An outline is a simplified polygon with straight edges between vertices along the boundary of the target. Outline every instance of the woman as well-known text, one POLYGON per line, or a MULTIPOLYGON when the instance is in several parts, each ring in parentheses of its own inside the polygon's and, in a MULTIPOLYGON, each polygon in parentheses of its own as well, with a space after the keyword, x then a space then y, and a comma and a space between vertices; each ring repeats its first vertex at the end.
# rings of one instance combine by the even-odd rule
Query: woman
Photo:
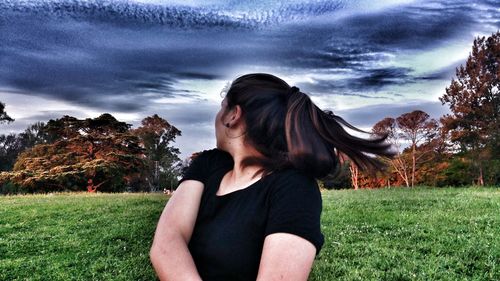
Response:
POLYGON ((290 87, 284 80, 269 74, 249 74, 240 77, 233 82, 228 90, 215 119, 217 148, 203 151, 192 162, 160 217, 150 254, 152 263, 159 278, 165 280, 307 280, 315 257, 319 252, 324 240, 320 228, 321 196, 315 179, 334 173, 339 165, 339 153, 345 155, 363 170, 373 171, 382 167, 381 162, 367 155, 391 156, 390 147, 385 141, 385 136, 369 139, 362 139, 347 133, 342 125, 359 131, 331 112, 320 110, 309 98, 296 87, 290 87))

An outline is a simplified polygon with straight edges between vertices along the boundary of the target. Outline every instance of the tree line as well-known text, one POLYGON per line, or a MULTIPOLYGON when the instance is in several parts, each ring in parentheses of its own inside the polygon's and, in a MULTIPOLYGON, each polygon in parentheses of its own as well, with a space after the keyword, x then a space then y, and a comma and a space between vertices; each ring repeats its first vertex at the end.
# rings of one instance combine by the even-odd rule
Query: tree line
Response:
POLYGON ((346 158, 340 155, 343 162, 344 177, 323 180, 323 185, 328 188, 339 188, 347 186, 355 188, 366 187, 378 187, 427 185, 433 186, 489 185, 500 186, 500 148, 499 144, 500 124, 499 120, 500 102, 500 31, 489 37, 479 37, 474 40, 471 52, 465 64, 456 69, 456 76, 439 99, 443 105, 449 106, 451 113, 443 116, 438 120, 432 119, 425 111, 417 110, 403 114, 397 117, 391 116, 382 119, 373 126, 372 132, 378 134, 387 134, 397 153, 393 159, 387 161, 388 170, 375 176, 364 175, 346 158))
MULTIPOLYGON (((0 172, 0 193, 68 191, 78 191, 87 190, 93 192, 97 190, 109 192, 130 191, 153 191, 176 186, 178 177, 182 169, 182 164, 178 156, 181 152, 172 145, 176 137, 181 135, 181 131, 156 114, 142 120, 141 126, 133 130, 130 124, 116 120, 111 114, 106 113, 96 118, 78 119, 69 115, 46 123, 40 122, 31 125, 23 132, 18 134, 0 135, 0 172)), ((13 122, 4 110, 4 105, 0 103, 0 122, 13 122)))

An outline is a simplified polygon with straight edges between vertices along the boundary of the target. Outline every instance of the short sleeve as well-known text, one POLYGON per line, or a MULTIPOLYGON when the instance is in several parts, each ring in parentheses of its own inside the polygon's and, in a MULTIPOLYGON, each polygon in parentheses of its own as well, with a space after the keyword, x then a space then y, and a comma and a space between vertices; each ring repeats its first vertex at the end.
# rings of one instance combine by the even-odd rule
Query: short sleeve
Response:
POLYGON ((191 162, 187 168, 184 172, 182 178, 179 182, 180 183, 186 180, 196 180, 201 182, 205 184, 208 178, 213 172, 217 168, 221 166, 228 165, 232 165, 232 158, 230 154, 224 151, 214 148, 215 149, 205 150, 199 153, 191 162))
POLYGON ((320 191, 316 182, 313 178, 308 177, 297 172, 293 173, 288 173, 283 175, 283 179, 276 182, 270 197, 269 213, 265 231, 265 235, 282 232, 297 235, 311 242, 316 248, 316 256, 319 252, 324 242, 324 237, 321 231, 321 225, 320 221, 322 208, 322 200, 320 191))

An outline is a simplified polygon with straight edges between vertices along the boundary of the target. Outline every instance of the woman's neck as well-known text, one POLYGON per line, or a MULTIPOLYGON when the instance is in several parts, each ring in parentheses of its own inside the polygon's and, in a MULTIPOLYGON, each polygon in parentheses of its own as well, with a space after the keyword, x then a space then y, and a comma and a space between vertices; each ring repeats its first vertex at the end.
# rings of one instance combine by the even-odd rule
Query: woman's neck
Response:
POLYGON ((239 181, 251 180, 255 178, 261 178, 261 173, 255 175, 255 173, 263 167, 256 165, 247 166, 243 166, 242 163, 243 159, 254 156, 255 157, 262 157, 263 155, 253 147, 247 144, 241 144, 233 146, 228 152, 231 154, 234 162, 233 170, 231 172, 231 180, 236 182, 239 181))

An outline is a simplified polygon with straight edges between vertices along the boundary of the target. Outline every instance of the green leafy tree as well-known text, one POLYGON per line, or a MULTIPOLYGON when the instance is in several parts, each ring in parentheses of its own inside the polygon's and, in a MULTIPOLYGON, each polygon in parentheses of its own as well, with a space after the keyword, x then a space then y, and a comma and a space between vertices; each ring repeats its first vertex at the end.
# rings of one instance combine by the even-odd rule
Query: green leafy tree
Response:
POLYGON ((22 151, 22 144, 18 135, 12 133, 7 135, 0 135, 0 171, 7 171, 11 170, 19 153, 22 151))
POLYGON ((0 171, 11 171, 17 158, 20 153, 32 147, 37 144, 44 143, 47 141, 46 135, 43 131, 44 126, 45 126, 43 122, 37 122, 37 123, 30 125, 23 133, 17 134, 12 133, 8 135, 0 135, 0 171))
POLYGON ((49 138, 48 134, 45 129, 46 125, 44 122, 37 122, 33 124, 31 124, 27 129, 26 127, 25 131, 20 134, 20 138, 22 139, 23 144, 25 148, 29 148, 34 146, 35 145, 39 144, 48 143, 49 142, 49 138))
POLYGON ((341 163, 339 169, 336 173, 329 175, 319 180, 318 181, 319 187, 330 190, 333 189, 348 189, 353 188, 357 189, 357 187, 353 184, 357 183, 353 176, 352 177, 351 171, 352 167, 357 167, 353 163, 346 159, 348 158, 343 158, 341 163))
POLYGON ((474 40, 472 50, 465 64, 456 69, 456 79, 452 79, 450 86, 446 88, 446 92, 439 100, 450 107, 451 113, 442 117, 441 121, 445 129, 450 132, 452 142, 459 145, 460 150, 469 154, 473 162, 473 166, 477 167, 477 184, 484 185, 483 169, 485 162, 499 158, 499 139, 500 129, 499 125, 500 87, 500 31, 487 38, 479 37, 474 40))
POLYGON ((139 138, 141 146, 144 150, 146 164, 146 168, 143 175, 147 184, 147 190, 151 191, 160 190, 164 188, 173 188, 177 183, 177 177, 181 172, 181 165, 179 155, 180 151, 172 145, 176 137, 181 135, 181 131, 164 119, 156 114, 142 120, 141 126, 132 132, 139 138))

